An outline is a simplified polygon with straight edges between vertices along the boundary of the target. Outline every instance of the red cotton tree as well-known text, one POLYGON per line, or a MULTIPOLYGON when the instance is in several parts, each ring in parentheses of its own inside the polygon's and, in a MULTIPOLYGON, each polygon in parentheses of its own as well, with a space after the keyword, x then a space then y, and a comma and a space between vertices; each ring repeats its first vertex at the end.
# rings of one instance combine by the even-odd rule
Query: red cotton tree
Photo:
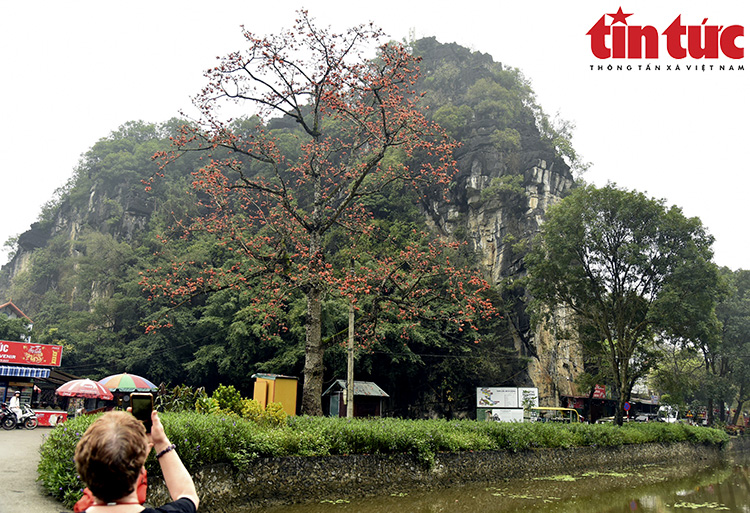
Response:
MULTIPOLYGON (((171 270, 149 273, 142 282, 153 296, 169 296, 176 303, 194 296, 231 287, 253 288, 259 292, 255 300, 259 315, 271 315, 295 293, 305 293, 307 307, 302 413, 322 415, 323 355, 321 305, 327 295, 336 294, 353 301, 370 294, 368 304, 415 325, 433 306, 435 280, 450 284, 447 295, 454 308, 451 321, 472 327, 477 314, 491 312, 491 306, 479 296, 488 283, 450 263, 440 243, 416 244, 391 253, 389 258, 357 255, 357 243, 372 233, 373 219, 363 201, 386 186, 437 187, 445 189, 456 169, 452 155, 455 145, 439 127, 427 121, 417 106, 419 97, 413 89, 418 73, 418 59, 399 44, 381 44, 383 33, 371 25, 360 25, 340 35, 317 27, 307 12, 301 11, 293 28, 279 35, 259 38, 242 29, 249 48, 220 59, 218 65, 205 73, 209 83, 193 101, 202 113, 200 122, 184 127, 181 136, 173 140, 174 151, 160 155, 165 165, 189 151, 204 152, 204 166, 196 172, 193 183, 203 214, 185 226, 186 233, 197 230, 213 233, 236 258, 232 264, 185 274, 182 262, 175 262, 171 270), (336 230, 337 248, 346 248, 359 263, 353 273, 347 265, 335 269, 325 236, 336 230), (227 102, 249 107, 240 123, 221 119, 219 106, 227 102), (272 121, 294 128, 281 133, 270 128, 272 121), (363 54, 377 48, 377 58, 369 59, 363 54)), ((378 315, 371 308, 357 335, 361 341, 377 335, 378 315)))

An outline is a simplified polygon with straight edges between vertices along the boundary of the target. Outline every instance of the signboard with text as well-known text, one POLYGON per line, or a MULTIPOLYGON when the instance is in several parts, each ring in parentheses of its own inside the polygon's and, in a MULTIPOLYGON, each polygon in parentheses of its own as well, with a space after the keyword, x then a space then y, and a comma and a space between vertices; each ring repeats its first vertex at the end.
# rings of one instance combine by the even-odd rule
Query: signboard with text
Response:
POLYGON ((524 422, 524 412, 523 408, 508 408, 504 409, 491 409, 491 419, 495 421, 504 422, 524 422))
POLYGON ((477 408, 515 408, 534 407, 539 405, 539 396, 537 388, 497 387, 477 387, 477 408))
POLYGON ((481 387, 477 389, 477 407, 510 408, 519 408, 518 395, 518 389, 514 387, 481 387))
POLYGON ((61 366, 62 350, 62 346, 41 344, 35 344, 24 342, 0 341, 0 364, 56 366, 61 366))

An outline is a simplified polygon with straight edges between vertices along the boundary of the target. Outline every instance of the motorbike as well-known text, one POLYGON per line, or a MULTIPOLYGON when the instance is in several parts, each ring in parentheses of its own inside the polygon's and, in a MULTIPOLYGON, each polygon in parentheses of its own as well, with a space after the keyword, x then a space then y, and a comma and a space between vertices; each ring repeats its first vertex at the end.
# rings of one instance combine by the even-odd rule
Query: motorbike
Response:
POLYGON ((14 412, 10 409, 6 403, 2 403, 2 411, 0 415, 0 424, 4 430, 12 430, 16 428, 24 427, 29 430, 34 429, 38 426, 38 420, 37 415, 28 404, 22 404, 21 407, 22 412, 19 419, 17 418, 14 412))
POLYGON ((15 413, 9 408, 7 404, 3 402, 4 403, 0 403, 0 424, 4 430, 12 430, 16 428, 17 424, 17 419, 15 413))
POLYGON ((25 403, 21 405, 22 413, 18 421, 18 425, 30 430, 35 429, 38 425, 38 420, 36 412, 33 411, 29 405, 25 403))

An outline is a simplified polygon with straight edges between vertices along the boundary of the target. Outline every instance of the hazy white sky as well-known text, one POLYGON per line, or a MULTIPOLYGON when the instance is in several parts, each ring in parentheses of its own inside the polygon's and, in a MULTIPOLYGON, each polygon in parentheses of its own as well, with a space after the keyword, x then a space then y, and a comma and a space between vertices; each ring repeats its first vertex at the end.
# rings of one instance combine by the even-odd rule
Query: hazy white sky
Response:
MULTIPOLYGON (((748 66, 748 59, 672 59, 661 39, 659 60, 599 60, 592 55, 587 33, 602 15, 623 10, 630 25, 653 26, 662 33, 679 14, 683 25, 750 26, 750 3, 745 0, 692 1, 600 0, 384 1, 367 3, 336 0, 259 2, 248 0, 225 0, 214 4, 192 0, 69 1, 45 0, 30 2, 0 0, 0 137, 5 149, 0 164, 2 170, 0 243, 23 232, 37 219, 42 207, 70 177, 79 159, 95 142, 129 120, 163 122, 190 107, 190 97, 203 86, 202 71, 215 63, 215 57, 243 47, 240 24, 260 35, 291 26, 297 9, 306 7, 319 23, 340 30, 372 20, 394 39, 406 39, 412 29, 417 37, 434 36, 441 42, 454 42, 491 55, 495 60, 520 69, 530 81, 544 110, 575 122, 574 146, 593 165, 584 178, 600 186, 610 181, 682 207, 687 216, 699 216, 715 239, 715 262, 736 269, 750 269, 750 238, 747 229, 750 162, 745 153, 750 145, 750 71, 695 70, 695 64, 748 66), (589 66, 613 64, 661 64, 661 70, 596 71, 589 66)), ((737 38, 737 46, 746 47, 745 37, 737 38)))

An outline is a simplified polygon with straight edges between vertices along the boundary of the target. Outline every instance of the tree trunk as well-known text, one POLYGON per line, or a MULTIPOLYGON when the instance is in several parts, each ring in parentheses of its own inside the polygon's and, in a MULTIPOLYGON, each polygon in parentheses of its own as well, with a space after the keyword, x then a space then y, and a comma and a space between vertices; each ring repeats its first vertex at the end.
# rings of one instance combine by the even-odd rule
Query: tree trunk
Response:
POLYGON ((323 416, 321 399, 323 380, 323 356, 324 352, 321 337, 321 300, 322 294, 320 289, 313 286, 307 294, 307 316, 305 357, 303 390, 302 395, 302 415, 323 416))
POLYGON ((741 398, 738 402, 736 410, 732 420, 732 425, 738 425, 740 414, 741 416, 742 409, 744 402, 741 398))
POLYGON ((622 427, 623 423, 624 405, 627 400, 627 393, 625 389, 621 388, 618 395, 618 403, 616 411, 614 417, 614 423, 622 427))
POLYGON ((742 415, 742 411, 743 405, 745 401, 744 396, 745 398, 745 382, 743 381, 740 385, 737 402, 736 410, 734 415, 732 419, 732 425, 738 425, 740 415, 742 415))
POLYGON ((349 324, 348 331, 347 354, 347 377, 346 396, 347 418, 354 418, 354 303, 350 299, 349 306, 349 324))
POLYGON ((622 416, 624 412, 624 405, 627 400, 628 394, 628 389, 627 385, 628 381, 628 361, 629 355, 625 355, 617 354, 614 359, 616 365, 614 369, 615 383, 617 387, 618 396, 617 407, 614 416, 613 422, 615 425, 622 426, 623 424, 622 416))
MULTIPOLYGON (((320 180, 320 174, 313 164, 309 170, 313 174, 314 192, 314 204, 309 231, 309 270, 311 279, 310 288, 307 292, 306 340, 302 408, 302 415, 322 416, 321 396, 322 392, 324 365, 324 349, 322 343, 322 300, 323 290, 320 284, 318 272, 322 269, 323 264, 322 243, 322 236, 320 231, 322 212, 322 188, 320 180)), ((317 117, 314 125, 317 127, 317 117)))

